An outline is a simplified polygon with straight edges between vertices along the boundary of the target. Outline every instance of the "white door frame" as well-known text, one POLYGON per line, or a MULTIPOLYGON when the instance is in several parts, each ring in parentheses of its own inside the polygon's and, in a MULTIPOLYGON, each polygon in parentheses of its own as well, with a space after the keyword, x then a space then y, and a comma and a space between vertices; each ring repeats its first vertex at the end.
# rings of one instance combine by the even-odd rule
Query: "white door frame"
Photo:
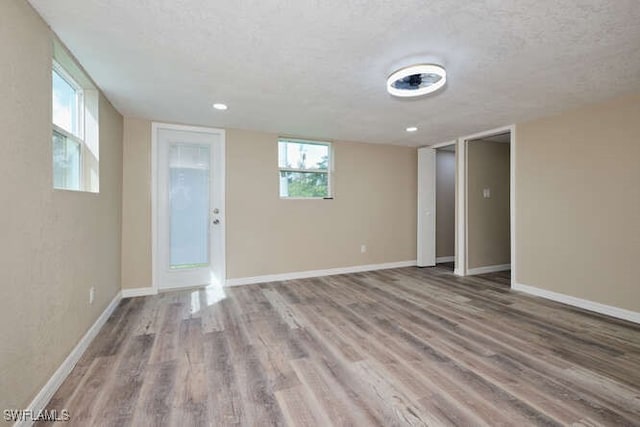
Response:
POLYGON ((456 253, 456 265, 459 275, 464 276, 468 274, 468 183, 468 164, 467 149, 469 141, 510 132, 510 253, 511 275, 511 288, 516 282, 516 193, 515 189, 516 185, 515 165, 516 153, 516 125, 510 125, 469 135, 458 139, 457 161, 459 182, 457 200, 460 204, 456 221, 456 231, 458 235, 456 253))
POLYGON ((192 132, 207 133, 221 136, 221 152, 222 158, 220 161, 221 169, 221 207, 220 224, 222 228, 221 237, 222 255, 220 275, 222 279, 222 285, 226 285, 226 231, 225 210, 226 197, 225 193, 226 187, 226 173, 225 169, 226 159, 225 149, 226 141, 226 135, 224 129, 202 127, 171 124, 159 122, 152 122, 151 149, 151 201, 152 207, 151 211, 152 219, 152 284, 153 293, 159 292, 159 277, 158 270, 160 267, 160 263, 158 259, 159 252, 158 225, 158 216, 159 212, 158 199, 158 130, 163 129, 192 132))

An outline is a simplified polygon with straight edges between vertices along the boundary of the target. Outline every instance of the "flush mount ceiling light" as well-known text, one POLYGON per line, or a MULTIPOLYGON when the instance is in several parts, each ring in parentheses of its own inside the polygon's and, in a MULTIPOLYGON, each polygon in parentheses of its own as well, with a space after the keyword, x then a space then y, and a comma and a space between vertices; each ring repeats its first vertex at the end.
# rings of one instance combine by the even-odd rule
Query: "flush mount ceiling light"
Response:
POLYGON ((406 130, 406 132, 415 132, 419 129, 416 127, 407 127, 406 130))
POLYGON ((433 64, 419 64, 399 69, 390 75, 387 80, 387 90, 391 95, 399 97, 414 97, 432 93, 443 87, 446 82, 446 71, 442 66, 433 64))
POLYGON ((228 109, 227 105, 220 103, 214 103, 213 106, 214 109, 219 110, 226 110, 228 109))

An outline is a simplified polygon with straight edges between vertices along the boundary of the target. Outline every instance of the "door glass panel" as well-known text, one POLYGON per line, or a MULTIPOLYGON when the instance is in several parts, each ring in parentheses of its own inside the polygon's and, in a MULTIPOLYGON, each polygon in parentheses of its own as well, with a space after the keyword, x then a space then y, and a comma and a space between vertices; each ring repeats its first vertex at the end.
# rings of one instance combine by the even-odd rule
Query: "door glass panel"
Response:
POLYGON ((169 150, 169 169, 170 265, 170 269, 184 269, 205 267, 209 265, 209 225, 210 193, 209 189, 210 163, 210 149, 208 145, 181 143, 171 143, 169 150))

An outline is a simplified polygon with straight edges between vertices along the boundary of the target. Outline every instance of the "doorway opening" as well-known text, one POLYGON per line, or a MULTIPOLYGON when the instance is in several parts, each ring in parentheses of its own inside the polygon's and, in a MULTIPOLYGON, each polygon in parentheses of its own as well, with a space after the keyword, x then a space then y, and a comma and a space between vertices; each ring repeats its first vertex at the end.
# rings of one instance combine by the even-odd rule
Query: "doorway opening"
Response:
MULTIPOLYGON (((418 186, 417 247, 417 267, 432 267, 439 263, 452 263, 455 267, 459 266, 458 251, 459 244, 457 240, 459 234, 455 227, 458 222, 455 215, 459 212, 456 188, 459 177, 456 173, 459 169, 458 142, 450 141, 418 149, 418 186), (442 227, 441 232, 437 231, 438 226, 442 227), (437 243, 437 235, 441 238, 437 243)), ((459 274, 456 268, 453 273, 459 274)))
POLYGON ((451 262, 450 239, 444 230, 437 234, 437 227, 450 229, 451 207, 437 199, 444 197, 442 189, 452 185, 450 173, 444 174, 443 161, 447 151, 452 152, 455 160, 454 175, 454 255, 453 265, 446 265, 458 276, 487 273, 495 273, 503 276, 505 283, 515 284, 516 278, 515 272, 516 246, 515 211, 515 126, 511 125, 463 137, 456 140, 418 148, 418 174, 417 267, 428 267, 451 262), (500 155, 488 155, 492 150, 500 155), (486 163, 493 158, 494 164, 486 163), (441 165, 438 172, 438 157, 441 165))
POLYGON ((513 280, 511 272, 514 258, 514 244, 515 240, 513 220, 514 216, 513 149, 513 127, 508 127, 463 138, 465 154, 464 162, 465 174, 464 185, 460 187, 464 195, 464 275, 495 273, 500 272, 507 283, 513 280))

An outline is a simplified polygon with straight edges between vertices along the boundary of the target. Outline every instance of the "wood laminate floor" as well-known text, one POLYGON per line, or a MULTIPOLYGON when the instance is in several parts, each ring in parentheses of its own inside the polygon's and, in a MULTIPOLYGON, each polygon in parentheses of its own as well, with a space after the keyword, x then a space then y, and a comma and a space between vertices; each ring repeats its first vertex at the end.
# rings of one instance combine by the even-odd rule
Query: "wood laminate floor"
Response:
POLYGON ((73 425, 194 426, 204 425, 265 426, 269 425, 328 426, 462 425, 466 426, 529 425, 640 425, 640 327, 508 290, 509 272, 462 278, 455 277, 445 268, 404 268, 233 288, 186 291, 123 300, 47 408, 69 410, 73 425))

